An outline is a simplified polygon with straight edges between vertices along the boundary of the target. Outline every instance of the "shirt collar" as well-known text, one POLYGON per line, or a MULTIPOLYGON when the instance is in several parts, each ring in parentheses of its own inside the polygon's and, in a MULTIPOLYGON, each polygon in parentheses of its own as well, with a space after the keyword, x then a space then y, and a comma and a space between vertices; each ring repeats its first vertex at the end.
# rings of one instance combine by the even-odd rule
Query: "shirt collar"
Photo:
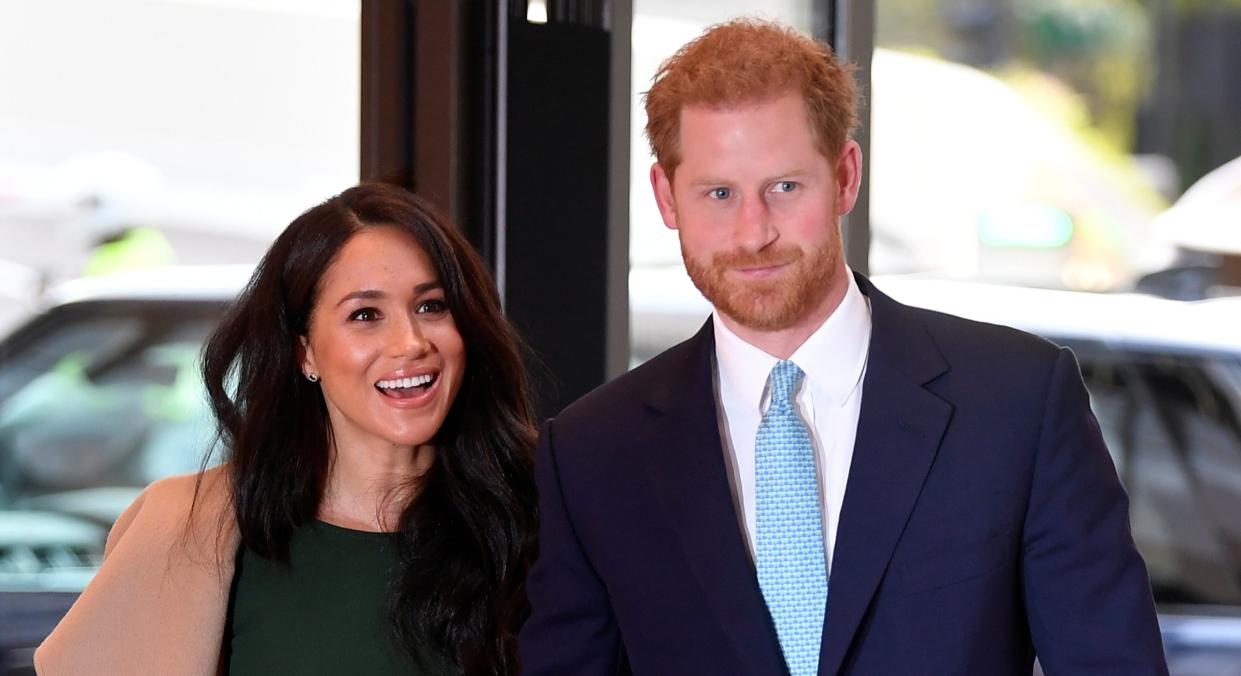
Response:
MULTIPOLYGON (((867 299, 861 293, 851 271, 847 271, 849 286, 840 304, 794 353, 790 359, 802 369, 809 384, 827 396, 832 405, 842 406, 862 380, 871 335, 871 315, 867 299)), ((717 309, 713 311, 713 328, 721 391, 728 393, 731 398, 761 410, 768 376, 778 359, 740 338, 722 322, 717 309)))

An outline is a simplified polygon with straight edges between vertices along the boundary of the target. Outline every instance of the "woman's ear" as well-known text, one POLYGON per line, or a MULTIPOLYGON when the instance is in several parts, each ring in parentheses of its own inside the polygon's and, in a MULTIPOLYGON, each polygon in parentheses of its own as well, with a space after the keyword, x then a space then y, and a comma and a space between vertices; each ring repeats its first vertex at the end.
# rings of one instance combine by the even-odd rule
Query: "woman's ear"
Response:
POLYGON ((297 349, 297 357, 303 373, 307 378, 313 382, 317 381, 319 377, 319 371, 315 362, 314 357, 313 350, 307 336, 299 336, 299 343, 297 349))

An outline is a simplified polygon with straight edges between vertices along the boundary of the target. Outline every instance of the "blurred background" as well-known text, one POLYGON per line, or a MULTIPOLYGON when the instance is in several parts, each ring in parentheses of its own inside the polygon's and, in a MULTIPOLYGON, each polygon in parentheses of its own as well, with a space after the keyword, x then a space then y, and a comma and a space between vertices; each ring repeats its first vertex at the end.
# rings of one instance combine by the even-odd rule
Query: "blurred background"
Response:
POLYGON ((1150 566, 1174 674, 1241 674, 1241 227, 1241 0, 253 0, 47 0, 0 3, 0 674, 31 673, 30 654, 96 569, 111 521, 147 482, 218 460, 196 364, 202 341, 274 236, 302 210, 362 179, 385 178, 412 186, 453 216, 491 265, 509 313, 531 343, 544 414, 696 332, 710 310, 684 274, 675 233, 664 228, 650 194, 641 96, 660 62, 708 25, 742 14, 782 20, 831 43, 856 69, 863 93, 864 195, 845 225, 849 264, 898 300, 1030 330, 1074 348, 1114 458, 1130 493, 1135 537, 1150 566))
MULTIPOLYGON (((856 270, 863 258, 872 274, 924 274, 957 279, 1101 292, 1147 289, 1184 298, 1236 293, 1241 283, 1241 161, 1241 137, 1241 3, 1117 0, 878 0, 864 9, 873 29, 873 47, 859 59, 866 82, 868 210, 845 235, 869 241, 851 261, 856 270)), ((645 119, 638 98, 660 61, 708 24, 742 12, 777 18, 811 31, 815 27, 817 3, 791 0, 756 7, 746 2, 668 3, 635 1, 633 68, 631 232, 631 259, 635 270, 664 269, 640 294, 674 285, 685 303, 699 298, 681 269, 677 242, 665 231, 646 183, 650 160, 640 128, 645 119)), ((633 339, 643 360, 684 334, 679 328, 654 345, 647 326, 635 323, 633 339)))

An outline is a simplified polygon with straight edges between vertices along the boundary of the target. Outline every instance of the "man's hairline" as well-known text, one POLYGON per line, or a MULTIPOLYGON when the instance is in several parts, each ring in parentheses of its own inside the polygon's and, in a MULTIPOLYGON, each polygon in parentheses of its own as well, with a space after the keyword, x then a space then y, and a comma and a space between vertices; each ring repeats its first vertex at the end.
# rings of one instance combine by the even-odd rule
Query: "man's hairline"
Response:
MULTIPOLYGON (((722 103, 717 104, 693 102, 681 105, 677 112, 676 134, 672 151, 673 157, 667 162, 659 158, 652 147, 652 153, 656 162, 666 176, 669 183, 672 183, 676 170, 682 161, 680 144, 681 128, 681 116, 687 107, 698 106, 718 110, 741 107, 759 105, 773 101, 790 92, 786 90, 774 96, 740 100, 736 102, 722 103)), ((832 164, 838 161, 850 142, 854 140, 851 131, 847 131, 838 146, 828 152, 824 152, 824 145, 819 138, 819 133, 816 125, 810 124, 810 131, 815 141, 816 150, 832 164)), ((803 95, 802 100, 809 108, 809 104, 803 95)))

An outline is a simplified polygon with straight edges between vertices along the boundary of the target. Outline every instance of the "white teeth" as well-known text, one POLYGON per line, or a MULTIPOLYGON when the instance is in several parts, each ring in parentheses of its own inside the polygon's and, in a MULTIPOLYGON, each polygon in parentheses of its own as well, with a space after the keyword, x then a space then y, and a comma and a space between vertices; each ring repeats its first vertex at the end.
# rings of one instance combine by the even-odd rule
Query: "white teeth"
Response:
POLYGON ((434 380, 433 374, 425 374, 420 376, 378 381, 377 386, 382 389, 406 389, 428 384, 434 380))

